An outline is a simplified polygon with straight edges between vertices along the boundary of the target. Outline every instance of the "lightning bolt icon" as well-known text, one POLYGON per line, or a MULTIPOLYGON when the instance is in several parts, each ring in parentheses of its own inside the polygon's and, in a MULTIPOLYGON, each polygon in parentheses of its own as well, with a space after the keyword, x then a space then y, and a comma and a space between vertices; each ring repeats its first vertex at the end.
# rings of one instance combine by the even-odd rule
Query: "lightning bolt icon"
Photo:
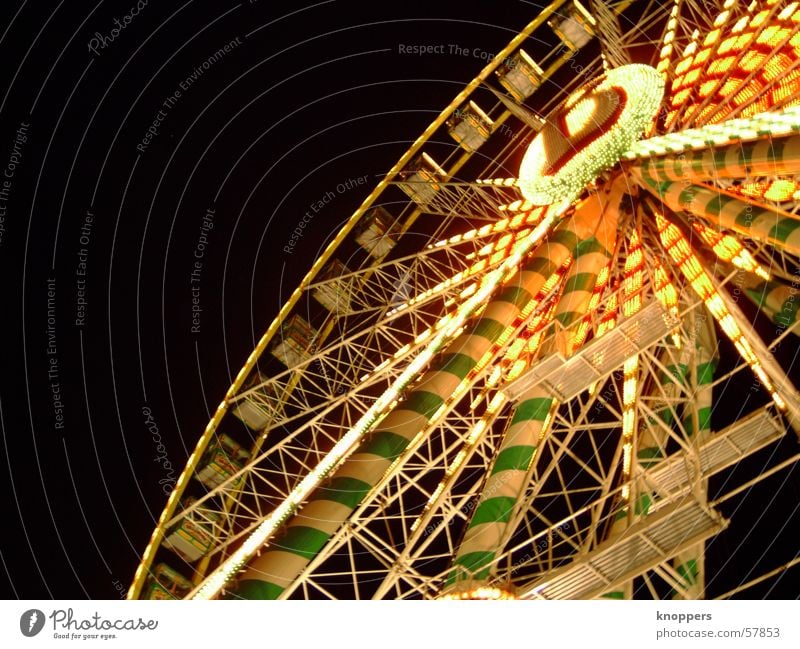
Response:
POLYGON ((33 611, 30 616, 29 621, 29 631, 31 631, 36 623, 38 618, 36 611, 33 611))

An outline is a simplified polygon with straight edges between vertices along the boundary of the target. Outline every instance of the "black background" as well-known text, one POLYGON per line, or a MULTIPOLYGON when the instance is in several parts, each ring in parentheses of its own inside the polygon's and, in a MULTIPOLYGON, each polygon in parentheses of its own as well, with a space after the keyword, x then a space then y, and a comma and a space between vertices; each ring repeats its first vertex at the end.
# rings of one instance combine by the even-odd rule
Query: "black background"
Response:
MULTIPOLYGON (((0 11, 0 101, 0 167, 7 168, 20 124, 29 124, 14 170, 0 244, 3 338, 0 420, 6 466, 0 469, 4 516, 1 551, 5 598, 114 598, 126 589, 164 503, 165 456, 178 473, 216 406, 263 331, 324 246, 381 177, 460 89, 538 12, 533 2, 407 2, 390 5, 338 0, 318 3, 151 1, 95 54, 87 47, 97 33, 108 38, 136 1, 59 2, 4 2, 0 11), (191 275, 205 212, 214 208, 214 223, 202 258, 199 332, 192 332, 191 275), (328 191, 335 196, 313 219, 290 254, 283 250, 300 217, 328 191), (163 103, 220 48, 238 38, 238 43, 199 75, 168 110, 163 103), (84 322, 76 325, 80 249, 86 248, 86 305, 84 322), (54 345, 48 350, 48 281, 55 286, 54 345), (400 45, 442 45, 443 53, 401 54, 400 45), (163 120, 144 152, 136 150, 161 109, 163 120), (58 383, 64 426, 56 418, 52 383, 58 383), (94 218, 88 243, 80 240, 87 210, 94 218), (366 174, 368 183, 340 192, 336 187, 366 174), (160 438, 146 424, 146 411, 152 413, 160 438), (47 375, 55 357, 59 376, 47 375), (451 45, 465 48, 466 55, 454 54, 451 45)), ((797 545, 787 531, 797 523, 798 477, 784 473, 736 504, 738 527, 714 541, 724 545, 716 591, 721 592, 745 579, 755 561, 768 568, 794 557, 797 545), (764 511, 771 522, 748 534, 764 511)), ((798 597, 797 572, 747 593, 751 597, 798 597)), ((541 56, 552 44, 529 41, 525 49, 541 56)), ((723 404, 743 401, 749 384, 723 404)), ((797 451, 791 439, 780 452, 797 451)))

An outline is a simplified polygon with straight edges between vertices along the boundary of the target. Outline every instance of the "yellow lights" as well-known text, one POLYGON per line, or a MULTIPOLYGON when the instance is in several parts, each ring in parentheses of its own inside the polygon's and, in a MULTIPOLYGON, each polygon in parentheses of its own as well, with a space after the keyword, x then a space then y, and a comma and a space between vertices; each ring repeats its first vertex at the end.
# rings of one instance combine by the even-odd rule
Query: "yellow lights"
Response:
MULTIPOLYGON (((439 240, 427 249, 438 248, 473 240, 477 237, 482 237, 508 230, 515 230, 524 225, 538 225, 546 212, 546 207, 538 207, 531 210, 529 207, 526 211, 511 218, 502 219, 490 224, 485 225, 480 228, 473 229, 466 232, 457 234, 447 239, 439 240)), ((527 236, 528 232, 527 230, 523 233, 519 233, 517 238, 527 236)))
MULTIPOLYGON (((700 128, 686 129, 679 133, 670 133, 637 142, 621 156, 626 159, 655 156, 680 151, 726 145, 736 141, 746 142, 762 138, 766 136, 778 137, 795 134, 800 128, 800 106, 783 107, 780 112, 764 112, 744 118, 731 119, 722 124, 709 124, 700 128)), ((719 115, 715 112, 715 119, 719 115)))
POLYGON ((623 483, 622 495, 626 500, 630 497, 628 483, 631 477, 633 438, 636 427, 636 400, 638 389, 639 358, 638 354, 625 359, 623 370, 623 428, 622 432, 623 450, 623 483))
MULTIPOLYGON (((511 219, 509 223, 509 229, 516 229, 520 227, 523 223, 531 223, 535 221, 528 221, 530 209, 528 209, 523 213, 518 214, 511 219)), ((529 205, 526 201, 524 205, 529 205)))
POLYGON ((717 80, 711 80, 703 82, 699 85, 698 92, 699 97, 704 98, 709 97, 719 84, 717 80))
POLYGON ((506 353, 504 358, 511 360, 516 360, 525 348, 526 342, 523 338, 518 338, 510 345, 506 353))
POLYGON ((614 290, 606 303, 603 315, 598 325, 597 332, 597 336, 600 337, 615 327, 617 323, 618 315, 618 294, 616 290, 614 290))
POLYGON ((785 105, 797 105, 798 86, 800 85, 800 70, 795 69, 784 75, 782 79, 776 84, 771 93, 773 103, 781 103, 785 105), (788 104, 786 102, 793 98, 793 101, 788 104))
POLYGON ((749 25, 753 28, 757 28, 761 26, 768 19, 770 12, 767 10, 763 10, 754 16, 749 25))
POLYGON ((695 29, 691 36, 691 41, 686 47, 684 51, 684 56, 688 59, 696 53, 697 47, 697 41, 699 37, 699 30, 695 29))
POLYGON ((697 81, 700 75, 701 71, 699 68, 695 68, 686 74, 683 81, 683 86, 693 86, 697 81))
POLYGON ((499 364, 494 366, 487 379, 486 382, 489 387, 493 387, 497 385, 502 377, 502 369, 499 364))
POLYGON ((459 299, 462 300, 467 298, 471 296, 478 288, 478 284, 473 283, 464 288, 459 295, 459 299))
POLYGON ((747 26, 749 20, 747 16, 744 16, 738 20, 731 29, 731 33, 735 33, 734 34, 742 32, 747 26))
POLYGON ((657 70, 662 76, 664 79, 666 70, 669 68, 669 63, 671 55, 674 47, 670 44, 663 47, 660 52, 660 58, 659 62, 657 66, 657 70))
POLYGON ((712 52, 712 48, 705 48, 698 53, 694 58, 693 65, 698 65, 706 62, 711 56, 712 52))
POLYGON ((489 264, 494 265, 500 262, 505 258, 506 254, 506 250, 499 250, 492 255, 489 259, 489 264))
POLYGON ((775 404, 780 408, 786 408, 783 400, 777 393, 771 380, 762 367, 749 341, 714 286, 712 279, 703 269, 677 226, 666 220, 660 213, 656 213, 656 221, 660 239, 669 255, 689 282, 694 290, 703 301, 723 331, 733 344, 744 361, 748 364, 770 394, 775 404))
POLYGON ((477 230, 477 236, 483 237, 495 231, 493 228, 493 224, 488 224, 483 226, 477 230))
MULTIPOLYGON (((672 95, 671 104, 673 106, 682 106, 686 103, 690 96, 692 92, 692 88, 685 88, 672 95)), ((682 81, 682 78, 679 80, 682 81)))
POLYGON ((795 2, 792 2, 783 9, 778 16, 778 20, 785 21, 790 20, 795 13, 798 7, 799 3, 795 2))
POLYGON ((564 104, 531 142, 521 164, 518 184, 525 199, 539 205, 554 204, 559 201, 570 202, 602 171, 616 163, 621 153, 631 146, 649 126, 657 112, 663 93, 664 81, 656 70, 648 66, 632 64, 610 70, 603 76, 585 86, 568 100, 572 105, 564 104))
POLYGON ((582 346, 591 330, 591 326, 593 321, 602 296, 608 286, 610 278, 611 258, 608 262, 599 272, 586 311, 586 315, 582 318, 573 335, 572 345, 575 350, 582 346))
MULTIPOLYGON (((713 60, 708 69, 708 74, 713 75, 722 76, 732 68, 736 61, 736 56, 726 56, 724 57, 713 60)), ((699 75, 699 70, 695 70, 699 75)))
MULTIPOLYGON (((717 55, 722 55, 726 54, 736 47, 736 45, 738 38, 735 36, 731 36, 722 41, 717 49, 717 55)), ((695 60, 695 64, 700 61, 695 60)))
POLYGON ((771 25, 763 30, 759 35, 756 41, 759 44, 765 45, 769 47, 776 47, 789 38, 791 34, 791 30, 787 28, 783 28, 776 25, 771 25))
MULTIPOLYGON (((675 73, 680 79, 682 76, 691 66, 693 61, 687 47, 687 50, 685 54, 685 58, 680 61, 676 66, 675 73)), ((673 85, 674 89, 679 82, 677 78, 673 85)))
POLYGON ((636 372, 638 368, 638 355, 625 360, 624 374, 625 376, 623 384, 623 403, 627 405, 633 405, 635 401, 638 382, 637 379, 636 372))
MULTIPOLYGON (((530 202, 520 199, 519 199, 508 204, 498 206, 498 209, 501 211, 520 212, 529 211, 535 207, 530 202)), ((512 225, 513 228, 513 222, 512 225)))
POLYGON ((636 313, 641 309, 642 303, 641 289, 643 285, 644 275, 644 255, 640 239, 637 231, 633 230, 629 238, 628 249, 624 267, 622 285, 623 295, 622 310, 624 315, 628 317, 636 313))
POLYGON ((517 185, 517 179, 513 178, 495 178, 493 179, 477 179, 475 182, 478 184, 483 184, 495 186, 508 187, 512 187, 517 185))
MULTIPOLYGON (((487 415, 492 415, 498 412, 502 406, 506 403, 507 399, 505 395, 501 393, 496 393, 487 406, 486 411, 487 415)), ((471 436, 470 441, 476 441, 477 438, 473 439, 471 436)))
POLYGON ((707 47, 712 45, 718 41, 722 32, 720 29, 714 29, 706 35, 703 45, 707 47))
POLYGON ((762 72, 762 76, 766 83, 771 83, 781 78, 793 63, 792 58, 784 54, 778 54, 768 59, 765 64, 762 72))
POLYGON ((706 226, 695 220, 691 224, 706 244, 712 249, 720 260, 732 263, 735 267, 755 274, 763 279, 767 280, 771 277, 737 238, 728 234, 724 234, 706 226))
POLYGON ((744 195, 764 199, 775 202, 784 202, 793 199, 795 193, 800 189, 800 185, 793 180, 785 179, 777 179, 772 181, 750 182, 743 183, 738 187, 732 187, 733 190, 744 195))
POLYGON ((501 347, 505 345, 514 333, 516 328, 512 326, 508 326, 498 338, 495 344, 501 347))
POLYGON ((721 27, 728 19, 730 15, 730 11, 726 10, 718 15, 714 22, 714 27, 721 27))
POLYGON ((458 591, 445 594, 439 599, 446 600, 512 600, 516 599, 515 595, 509 590, 485 586, 482 586, 464 591, 458 591))
POLYGON ((658 300, 667 311, 673 314, 677 314, 678 294, 677 290, 673 284, 669 275, 657 257, 654 257, 654 289, 658 300))
POLYGON ((598 109, 598 102, 596 98, 592 96, 588 96, 577 102, 564 116, 567 131, 566 135, 573 136, 578 134, 592 124, 596 117, 598 109))
POLYGON ((681 119, 684 126, 692 124, 720 123, 729 118, 731 102, 737 109, 740 117, 750 116, 778 105, 787 106, 800 94, 800 86, 796 79, 786 82, 800 62, 800 35, 796 30, 796 21, 800 16, 797 10, 798 3, 789 3, 776 17, 773 10, 766 9, 754 15, 742 15, 732 27, 726 27, 733 16, 727 7, 717 17, 714 23, 715 29, 706 36, 701 51, 695 55, 695 41, 689 45, 675 66, 675 77, 668 100, 670 108, 665 121, 666 130, 672 130, 681 119))
POLYGON ((527 367, 529 363, 525 360, 515 360, 512 364, 506 375, 506 379, 510 382, 521 376, 527 367))
MULTIPOLYGON (((525 228, 517 232, 505 235, 497 241, 488 244, 478 251, 477 256, 485 257, 468 268, 453 275, 447 279, 400 304, 390 311, 390 315, 425 301, 433 296, 438 295, 463 281, 499 264, 507 257, 517 252, 519 248, 525 246, 528 235, 533 231, 529 228, 525 228)), ((481 228, 483 236, 493 231, 497 232, 505 230, 506 223, 499 227, 495 224, 490 224, 481 228)), ((474 283, 466 286, 460 293, 460 298, 469 297, 478 289, 474 283)), ((467 255, 467 259, 474 259, 475 255, 467 255)))

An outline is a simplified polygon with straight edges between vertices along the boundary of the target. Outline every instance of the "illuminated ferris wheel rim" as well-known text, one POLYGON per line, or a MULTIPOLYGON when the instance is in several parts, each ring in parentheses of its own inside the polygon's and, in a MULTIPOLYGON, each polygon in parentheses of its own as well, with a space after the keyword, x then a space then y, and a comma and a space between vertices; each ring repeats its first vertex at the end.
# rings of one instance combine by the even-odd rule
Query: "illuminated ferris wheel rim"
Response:
MULTIPOLYGON (((357 220, 356 216, 360 216, 364 211, 365 210, 368 203, 372 200, 377 197, 377 196, 376 192, 373 192, 373 193, 365 204, 362 208, 353 219, 357 220)), ((414 146, 419 145, 414 151, 418 151, 420 146, 427 140, 427 136, 431 135, 431 129, 428 129, 426 132, 427 135, 423 138, 420 138, 414 146)), ((458 104, 459 100, 458 99, 452 103, 450 107, 449 106, 443 114, 443 116, 447 116, 445 115, 448 114, 448 110, 451 114, 455 108, 458 104)), ((312 268, 312 273, 307 277, 303 284, 307 286, 312 284, 312 278, 315 273, 315 272, 312 268)), ((277 324, 275 324, 281 322, 286 318, 283 315, 280 319, 275 321, 277 322, 272 324, 274 325, 270 327, 270 330, 274 332, 277 331, 277 324)), ((325 258, 330 257, 330 256, 333 252, 333 247, 329 247, 328 249, 323 256, 325 258)), ((665 141, 665 151, 667 154, 670 150, 671 143, 665 141)), ((394 169, 395 173, 404 168, 404 165, 399 163, 394 169)), ((409 152, 404 158, 407 162, 413 155, 413 152, 409 152)), ((444 121, 444 119, 441 115, 439 120, 437 120, 439 123, 440 126, 444 121)), ((489 75, 488 74, 487 70, 483 70, 485 71, 481 74, 484 78, 489 75)), ((320 262, 316 263, 314 268, 318 270, 321 266, 320 262)), ((462 97, 463 94, 458 96, 460 97, 462 102, 467 98, 468 94, 467 95, 462 97)), ((355 222, 352 218, 351 221, 348 225, 352 228, 353 225, 355 225, 355 222)), ((298 292, 302 292, 298 289, 293 296, 293 298, 296 302, 295 295, 298 295, 298 292)), ((263 344, 262 351, 266 346, 268 341, 263 344)), ((340 235, 337 239, 338 241, 343 236, 341 232, 340 235)), ((237 387, 235 391, 232 387, 232 392, 237 393, 235 392, 239 389, 237 387)), ((288 315, 288 310, 284 308, 284 310, 288 315)), ((245 376, 248 373, 244 371, 245 367, 243 370, 245 376)), ((244 378, 242 374, 243 373, 240 373, 240 377, 244 378)), ((435 127, 437 128, 433 128, 434 132, 438 127, 435 127)), ((498 58, 502 57, 498 54, 498 58)), ((451 167, 452 174, 454 172, 451 167)), ((268 336, 270 334, 269 330, 268 332, 268 336)), ((211 432, 213 435, 213 428, 211 432)), ((227 405, 228 404, 223 404, 223 406, 227 405)), ((199 457, 195 459, 199 460, 199 457)), ((463 164, 463 161, 460 163, 463 164)), ((556 4, 560 4, 562 3, 558 3, 556 4)), ((282 310, 282 314, 284 313, 282 310)), ((251 359, 253 358, 251 355, 251 359)), ((436 122, 433 123, 436 124, 436 122)), ((414 147, 411 148, 414 149, 414 147)), ((230 398, 233 399, 233 397, 230 398)), ((402 159, 401 162, 402 164, 402 159)), ((380 184, 379 187, 380 189, 380 184)), ((255 351, 254 354, 256 353, 255 351)), ((257 361, 257 356, 256 359, 257 361)), ((218 413, 219 415, 219 410, 218 413)), ((221 419, 221 414, 220 417, 221 419)))

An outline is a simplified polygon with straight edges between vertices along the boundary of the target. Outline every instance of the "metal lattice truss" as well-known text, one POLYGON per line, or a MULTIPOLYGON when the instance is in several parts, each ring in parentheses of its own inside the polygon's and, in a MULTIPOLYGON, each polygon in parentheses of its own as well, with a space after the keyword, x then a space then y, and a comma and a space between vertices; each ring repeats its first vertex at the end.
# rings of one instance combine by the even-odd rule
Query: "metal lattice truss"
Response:
MULTIPOLYGON (((514 189, 489 185, 481 185, 473 183, 465 183, 449 182, 445 183, 437 183, 437 188, 421 206, 427 214, 451 218, 456 217, 461 217, 467 222, 476 222, 483 221, 494 222, 506 216, 500 207, 518 200, 518 194, 514 189)), ((405 185, 415 185, 404 180, 405 185)), ((415 184, 425 184, 420 181, 415 184)))
MULTIPOLYGON (((350 522, 332 538, 326 552, 310 564, 297 583, 298 592, 287 591, 286 596, 321 597, 439 597, 463 527, 471 514, 490 460, 493 437, 492 433, 467 448, 468 456, 457 474, 442 477, 443 467, 449 467, 460 449, 458 443, 433 455, 430 443, 413 450, 355 513, 350 522), (419 503, 422 496, 434 505, 425 510, 404 508, 403 499, 419 503), (434 475, 448 484, 435 499, 430 494, 434 475)), ((493 583, 516 585, 519 595, 540 596, 538 584, 572 562, 576 554, 591 559, 611 552, 603 540, 620 498, 620 488, 612 489, 614 459, 619 460, 618 424, 589 422, 586 416, 604 408, 617 418, 619 387, 612 378, 597 385, 594 392, 559 410, 531 468, 531 487, 512 518, 510 527, 516 530, 504 553, 495 559, 493 583)), ((655 501, 651 514, 679 506, 701 516, 709 525, 700 532, 676 517, 666 524, 658 517, 648 517, 638 525, 645 530, 659 526, 680 539, 651 554, 636 556, 626 570, 613 576, 617 580, 644 573, 658 565, 666 572, 672 571, 668 561, 680 548, 717 533, 724 523, 705 504, 696 500, 700 482, 784 435, 785 426, 767 408, 717 434, 701 447, 687 446, 682 432, 669 428, 665 432, 677 450, 653 470, 643 472, 633 482, 641 492, 651 492, 655 501)), ((659 421, 658 412, 687 413, 694 405, 689 385, 676 394, 655 393, 641 402, 639 417, 659 421)), ((657 345, 646 352, 654 371, 667 371, 657 345)), ((450 434, 453 442, 464 441, 442 428, 439 434, 450 434)), ((601 593, 580 592, 572 595, 588 596, 601 593)), ((608 589, 617 582, 610 578, 605 583, 608 589)))

